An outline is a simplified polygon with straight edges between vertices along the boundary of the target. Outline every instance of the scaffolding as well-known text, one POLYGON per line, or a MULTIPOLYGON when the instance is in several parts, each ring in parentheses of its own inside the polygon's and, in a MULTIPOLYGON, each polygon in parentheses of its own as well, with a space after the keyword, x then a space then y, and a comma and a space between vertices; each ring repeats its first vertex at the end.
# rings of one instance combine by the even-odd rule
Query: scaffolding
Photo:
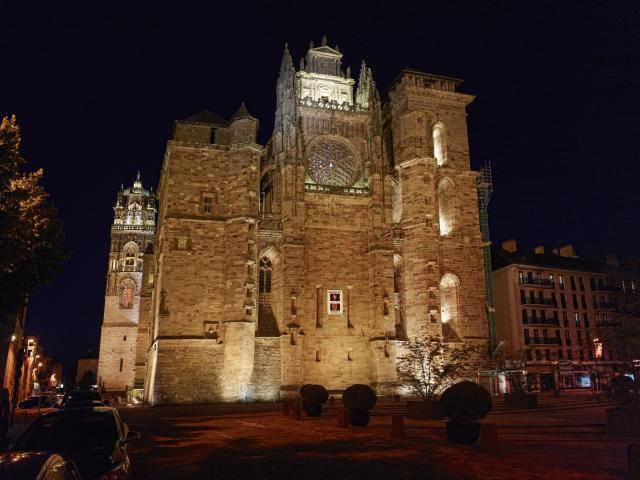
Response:
POLYGON ((479 212, 480 226, 483 244, 484 269, 486 293, 486 306, 489 330, 490 348, 491 355, 495 357, 497 345, 495 317, 495 308, 492 278, 492 265, 491 258, 488 207, 493 188, 491 167, 489 163, 485 163, 481 168, 477 181, 479 212))

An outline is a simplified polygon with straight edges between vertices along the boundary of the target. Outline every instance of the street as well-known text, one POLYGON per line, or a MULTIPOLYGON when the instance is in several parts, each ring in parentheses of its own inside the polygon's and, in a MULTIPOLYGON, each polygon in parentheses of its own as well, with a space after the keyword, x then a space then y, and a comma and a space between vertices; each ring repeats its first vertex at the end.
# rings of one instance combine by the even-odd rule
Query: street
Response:
POLYGON ((119 410, 131 429, 141 431, 142 439, 133 446, 132 459, 135 479, 268 479, 285 477, 311 479, 365 479, 414 478, 462 479, 481 478, 503 479, 524 478, 603 479, 624 478, 627 466, 626 446, 630 439, 607 437, 604 433, 605 411, 612 403, 581 392, 555 399, 545 394, 541 395, 541 407, 532 411, 508 411, 498 401, 486 421, 498 425, 501 446, 498 455, 476 453, 473 447, 452 444, 444 440, 443 421, 405 420, 407 438, 391 438, 391 414, 405 412, 404 403, 385 403, 375 408, 370 425, 365 428, 339 428, 336 421, 337 406, 326 408, 321 418, 308 418, 304 413, 300 421, 282 415, 282 404, 235 404, 124 408, 119 410))

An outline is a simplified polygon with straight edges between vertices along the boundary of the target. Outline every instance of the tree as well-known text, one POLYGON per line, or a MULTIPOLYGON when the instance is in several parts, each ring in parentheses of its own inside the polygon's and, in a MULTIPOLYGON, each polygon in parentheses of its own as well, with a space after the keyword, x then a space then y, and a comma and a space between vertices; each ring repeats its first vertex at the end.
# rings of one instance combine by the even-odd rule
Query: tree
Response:
POLYGON ((398 372, 400 381, 404 384, 415 394, 420 396, 426 401, 431 400, 435 394, 443 391, 457 379, 464 376, 465 371, 469 371, 472 366, 472 356, 478 352, 477 347, 466 344, 455 344, 447 343, 439 336, 429 336, 410 339, 403 343, 404 354, 398 358, 398 372))
POLYGON ((88 370, 83 373, 78 383, 79 387, 84 390, 90 390, 93 386, 97 384, 97 380, 96 373, 90 370, 88 370))
POLYGON ((616 360, 626 363, 628 368, 634 372, 636 377, 640 376, 640 366, 637 361, 640 360, 640 296, 634 295, 624 302, 619 302, 616 312, 616 322, 612 324, 605 324, 598 326, 597 339, 594 339, 594 346, 596 351, 596 355, 604 355, 605 352, 614 352, 616 360))
POLYGON ((5 309, 14 308, 28 297, 29 293, 40 284, 49 280, 58 272, 67 253, 63 245, 64 240, 61 222, 57 211, 50 201, 49 196, 40 184, 43 176, 43 169, 26 173, 20 171, 26 160, 20 155, 20 128, 14 116, 2 118, 0 125, 0 305, 5 309))
POLYGON ((523 350, 515 351, 505 355, 498 359, 497 365, 496 369, 498 373, 503 374, 509 386, 509 393, 518 394, 527 393, 527 387, 524 374, 526 370, 527 360, 527 349, 523 350))

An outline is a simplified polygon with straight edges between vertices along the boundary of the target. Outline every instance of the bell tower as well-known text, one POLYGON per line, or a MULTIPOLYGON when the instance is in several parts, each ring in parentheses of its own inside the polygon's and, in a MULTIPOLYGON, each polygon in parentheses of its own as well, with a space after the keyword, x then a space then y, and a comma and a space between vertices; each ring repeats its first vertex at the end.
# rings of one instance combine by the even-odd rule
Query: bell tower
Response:
MULTIPOLYGON (((144 285, 143 272, 145 253, 153 243, 155 238, 155 222, 156 210, 155 195, 151 190, 143 189, 139 171, 131 188, 121 188, 117 195, 114 210, 114 219, 111 228, 111 241, 109 253, 103 322, 101 336, 98 372, 98 381, 100 386, 111 392, 123 392, 135 386, 135 377, 143 377, 144 364, 136 366, 136 353, 138 341, 138 332, 141 310, 141 291, 144 285), (139 371, 136 376, 136 367, 139 371)), ((153 281, 153 272, 149 272, 147 281, 153 281)))

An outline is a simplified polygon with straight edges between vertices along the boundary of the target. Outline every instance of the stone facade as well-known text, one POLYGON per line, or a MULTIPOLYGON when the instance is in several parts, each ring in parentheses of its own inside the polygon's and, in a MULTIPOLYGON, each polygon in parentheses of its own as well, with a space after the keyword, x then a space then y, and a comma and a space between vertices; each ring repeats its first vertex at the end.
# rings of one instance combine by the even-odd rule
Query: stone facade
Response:
POLYGON ((153 279, 153 272, 148 272, 144 267, 147 262, 152 269, 155 264, 152 248, 155 236, 155 197, 153 193, 143 188, 139 174, 132 187, 119 190, 114 211, 114 220, 111 230, 111 241, 108 263, 103 322, 102 326, 98 367, 98 384, 104 389, 111 392, 122 392, 132 388, 142 388, 144 380, 144 369, 146 354, 148 347, 148 320, 150 287, 149 278, 153 279))
MULTIPOLYGON (((342 54, 324 42, 318 47, 311 47, 296 72, 289 51, 285 49, 276 89, 277 100, 274 131, 266 147, 255 143, 259 123, 243 105, 228 122, 207 111, 177 122, 167 146, 158 193, 158 233, 153 256, 153 279, 139 299, 139 310, 146 312, 147 343, 145 397, 150 404, 225 401, 271 401, 292 395, 305 383, 319 383, 336 392, 354 383, 369 383, 382 395, 397 391, 396 359, 404 338, 427 334, 443 335, 450 341, 486 344, 488 335, 481 236, 479 228, 475 172, 470 169, 465 108, 474 98, 455 91, 461 81, 405 69, 389 89, 382 102, 369 69, 363 62, 357 84, 341 66, 342 54)), ((144 355, 140 351, 135 365, 142 365, 144 355)))

